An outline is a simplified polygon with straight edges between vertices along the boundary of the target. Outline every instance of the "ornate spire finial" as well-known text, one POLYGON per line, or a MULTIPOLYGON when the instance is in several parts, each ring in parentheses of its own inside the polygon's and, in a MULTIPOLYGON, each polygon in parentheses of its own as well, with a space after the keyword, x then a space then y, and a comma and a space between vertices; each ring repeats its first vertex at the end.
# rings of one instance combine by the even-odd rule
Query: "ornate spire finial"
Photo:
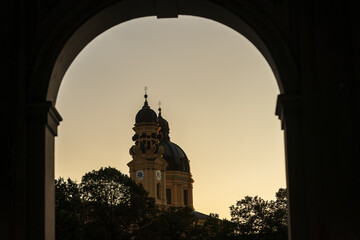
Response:
POLYGON ((159 116, 161 116, 161 101, 159 101, 158 103, 159 109, 158 107, 159 112, 159 116))
POLYGON ((147 97, 148 99, 147 90, 148 89, 146 85, 144 89, 145 93, 144 97, 145 99, 144 106, 148 106, 147 97))

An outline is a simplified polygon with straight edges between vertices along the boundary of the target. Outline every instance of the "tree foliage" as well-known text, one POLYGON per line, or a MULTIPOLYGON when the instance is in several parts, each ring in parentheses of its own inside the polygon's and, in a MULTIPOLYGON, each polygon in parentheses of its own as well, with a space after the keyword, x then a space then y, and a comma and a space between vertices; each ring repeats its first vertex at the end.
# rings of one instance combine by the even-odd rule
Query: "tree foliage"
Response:
POLYGON ((193 234, 191 239, 194 240, 200 240, 204 239, 211 240, 229 240, 236 239, 237 236, 235 231, 235 227, 236 227, 234 223, 225 219, 220 219, 218 214, 211 213, 207 218, 202 224, 195 224, 193 234))
POLYGON ((257 196, 253 197, 246 196, 244 199, 237 201, 236 205, 230 206, 231 219, 236 225, 236 230, 242 239, 287 240, 287 194, 286 189, 280 189, 276 194, 276 201, 266 201, 257 196))
POLYGON ((165 210, 159 210, 155 220, 152 224, 150 230, 147 234, 148 238, 138 238, 141 239, 178 240, 191 239, 192 233, 193 235, 193 230, 194 224, 196 220, 192 213, 192 209, 185 207, 181 208, 181 207, 176 208, 172 207, 165 210), (151 238, 148 237, 151 236, 151 238))
POLYGON ((98 239, 107 240, 130 239, 134 240, 143 239, 168 240, 225 240, 229 239, 248 240, 287 240, 287 196, 286 189, 281 189, 277 192, 275 201, 266 201, 259 197, 246 197, 230 207, 231 220, 220 219, 218 214, 210 214, 204 222, 196 219, 191 208, 169 208, 165 210, 158 210, 155 205, 155 199, 148 197, 147 191, 116 169, 108 167, 86 173, 82 178, 82 182, 78 184, 70 179, 66 181, 62 178, 55 180, 56 202, 56 240, 87 240, 98 239))
POLYGON ((117 170, 113 168, 101 168, 100 170, 87 173, 82 179, 81 186, 83 199, 86 204, 86 214, 88 217, 87 226, 88 226, 86 239, 130 239, 140 229, 145 227, 155 217, 155 204, 154 199, 147 196, 147 192, 128 177, 122 174, 117 170))
POLYGON ((56 235, 57 239, 65 239, 78 240, 82 239, 83 227, 83 206, 80 193, 80 190, 77 183, 69 179, 66 181, 62 178, 58 178, 60 179, 55 180, 55 193, 56 197, 55 202, 56 220, 56 235))
POLYGON ((107 240, 126 239, 130 239, 138 232, 146 228, 152 222, 156 215, 156 211, 154 199, 149 197, 146 191, 127 176, 122 174, 117 170, 113 168, 101 168, 100 170, 87 173, 83 176, 81 184, 77 184, 69 179, 66 184, 61 178, 55 182, 56 188, 56 196, 57 202, 56 206, 57 222, 56 234, 57 239, 102 239, 107 240), (76 220, 76 225, 71 224, 76 220), (65 221, 66 219, 72 221, 65 221))

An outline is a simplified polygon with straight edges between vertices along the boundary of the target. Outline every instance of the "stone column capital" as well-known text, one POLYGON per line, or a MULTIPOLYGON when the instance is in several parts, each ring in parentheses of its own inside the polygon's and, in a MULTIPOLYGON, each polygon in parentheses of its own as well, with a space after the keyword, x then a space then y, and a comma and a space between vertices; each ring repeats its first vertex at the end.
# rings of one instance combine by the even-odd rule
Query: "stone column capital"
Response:
POLYGON ((281 122, 281 127, 283 131, 284 127, 286 116, 291 115, 297 115, 301 114, 301 111, 302 99, 300 94, 279 94, 277 100, 276 109, 275 114, 277 115, 281 122))
POLYGON ((32 102, 27 105, 27 115, 29 123, 31 123, 46 124, 47 126, 56 137, 57 135, 57 127, 60 123, 62 121, 62 117, 61 116, 55 107, 52 101, 46 101, 44 102, 32 102))

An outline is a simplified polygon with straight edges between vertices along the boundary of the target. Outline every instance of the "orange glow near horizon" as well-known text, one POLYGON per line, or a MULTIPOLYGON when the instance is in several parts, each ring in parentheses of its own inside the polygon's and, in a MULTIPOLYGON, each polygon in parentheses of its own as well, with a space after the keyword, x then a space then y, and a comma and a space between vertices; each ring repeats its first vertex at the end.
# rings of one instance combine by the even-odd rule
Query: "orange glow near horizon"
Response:
POLYGON ((55 157, 55 176, 69 177, 80 182, 82 177, 86 172, 108 166, 114 167, 128 175, 127 163, 131 160, 129 149, 133 144, 132 139, 136 113, 143 107, 144 86, 148 87, 148 101, 151 108, 157 112, 157 102, 161 100, 162 115, 169 123, 171 140, 183 149, 190 161, 190 166, 194 180, 193 195, 195 209, 206 214, 217 213, 223 218, 230 218, 229 206, 248 195, 253 196, 258 195, 265 199, 274 199, 276 190, 285 187, 285 167, 283 137, 279 121, 274 114, 277 95, 279 91, 274 75, 261 53, 243 36, 231 29, 219 23, 199 17, 181 16, 177 19, 157 19, 153 17, 142 18, 126 22, 112 28, 97 37, 78 55, 66 73, 60 89, 56 106, 64 120, 59 127, 59 136, 56 140, 55 157))

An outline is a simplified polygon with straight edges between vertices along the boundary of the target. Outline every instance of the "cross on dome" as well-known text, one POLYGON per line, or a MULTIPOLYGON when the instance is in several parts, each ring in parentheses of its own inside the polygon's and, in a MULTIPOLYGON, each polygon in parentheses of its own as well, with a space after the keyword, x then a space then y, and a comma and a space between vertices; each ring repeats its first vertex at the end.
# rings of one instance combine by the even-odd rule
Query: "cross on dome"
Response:
POLYGON ((148 106, 147 97, 148 99, 147 90, 148 90, 147 86, 144 87, 145 95, 144 94, 145 101, 144 106, 148 106))
POLYGON ((158 107, 159 112, 159 116, 161 116, 161 101, 159 101, 158 103, 159 109, 158 107))

